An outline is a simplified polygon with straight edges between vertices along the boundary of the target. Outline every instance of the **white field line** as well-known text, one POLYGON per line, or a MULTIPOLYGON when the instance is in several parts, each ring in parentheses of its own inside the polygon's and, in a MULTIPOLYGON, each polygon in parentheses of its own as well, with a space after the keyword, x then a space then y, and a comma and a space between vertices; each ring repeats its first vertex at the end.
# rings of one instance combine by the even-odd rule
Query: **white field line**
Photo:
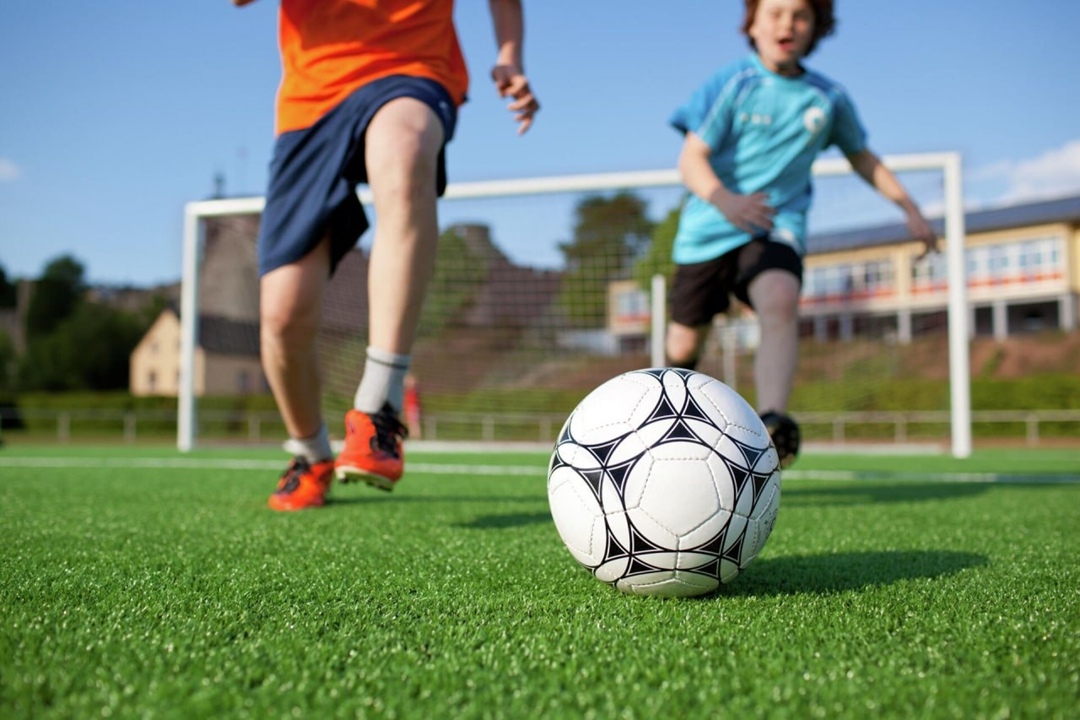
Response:
POLYGON ((1071 484, 1080 483, 1080 475, 1049 474, 1043 475, 1031 474, 977 473, 954 472, 932 473, 892 472, 882 471, 813 471, 787 470, 782 475, 783 479, 796 481, 801 480, 854 481, 966 483, 997 484, 1071 484))
MULTIPOLYGON (((213 458, 125 458, 71 457, 59 458, 0 456, 0 469, 11 468, 31 469, 36 468, 110 468, 151 469, 281 471, 283 461, 213 458)), ((994 484, 1080 484, 1080 474, 1023 474, 951 472, 937 473, 915 473, 901 472, 788 470, 783 473, 783 479, 789 481, 814 480, 834 481, 923 482, 994 484)), ((407 469, 417 473, 452 475, 545 477, 545 466, 448 464, 409 462, 407 469)))
MULTIPOLYGON (((200 458, 116 458, 82 457, 49 458, 37 457, 0 457, 0 468, 67 468, 78 469, 87 468, 176 469, 281 471, 286 461, 200 458)), ((546 476, 546 468, 529 466, 499 466, 456 464, 435 464, 410 462, 407 469, 420 473, 478 475, 525 475, 546 476)))

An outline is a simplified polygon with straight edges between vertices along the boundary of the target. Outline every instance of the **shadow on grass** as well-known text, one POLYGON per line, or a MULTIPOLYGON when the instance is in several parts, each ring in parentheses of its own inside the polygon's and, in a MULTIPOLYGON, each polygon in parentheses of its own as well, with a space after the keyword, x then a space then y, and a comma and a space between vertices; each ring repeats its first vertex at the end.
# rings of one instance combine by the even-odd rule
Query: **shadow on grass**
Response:
POLYGON ((978 483, 897 483, 879 484, 862 482, 856 485, 799 487, 797 481, 782 485, 781 505, 823 505, 827 504, 846 505, 883 503, 933 501, 970 498, 985 493, 990 485, 978 483))
POLYGON ((550 512, 521 513, 503 514, 480 516, 468 522, 454 524, 453 527, 467 529, 500 529, 547 523, 552 523, 552 518, 550 512))
POLYGON ((327 505, 344 506, 383 503, 406 504, 434 504, 445 503, 456 504, 460 503, 479 504, 495 503, 504 504, 532 504, 545 503, 546 499, 529 496, 494 496, 482 495, 472 496, 458 495, 454 496, 444 495, 410 495, 374 490, 368 492, 359 492, 354 495, 335 494, 327 498, 327 505))
POLYGON ((987 556, 966 552, 942 551, 865 551, 759 559, 743 572, 719 597, 778 595, 802 593, 827 594, 892 584, 901 580, 921 578, 936 578, 951 575, 965 569, 987 565, 987 556))
MULTIPOLYGON (((408 503, 412 504, 431 503, 470 503, 487 502, 536 504, 541 501, 531 497, 487 497, 483 498, 444 496, 437 497, 427 496, 392 496, 388 494, 380 493, 375 495, 336 497, 327 498, 327 507, 344 507, 388 503, 408 503)), ((451 523, 449 527, 472 530, 496 530, 548 523, 553 522, 549 510, 532 512, 505 513, 482 515, 466 522, 451 523)))

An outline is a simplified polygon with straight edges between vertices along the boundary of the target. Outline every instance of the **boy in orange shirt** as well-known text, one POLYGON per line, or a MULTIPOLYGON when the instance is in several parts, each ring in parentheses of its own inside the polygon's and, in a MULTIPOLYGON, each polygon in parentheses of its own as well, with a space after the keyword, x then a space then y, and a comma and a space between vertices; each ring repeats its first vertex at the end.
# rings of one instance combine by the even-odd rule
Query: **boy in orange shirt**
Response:
MULTIPOLYGON (((403 474, 403 386, 427 285, 433 273, 437 236, 436 200, 447 184, 443 148, 453 135, 458 107, 465 101, 469 78, 453 23, 453 0, 280 0, 278 35, 284 73, 277 97, 276 140, 259 239, 262 362, 290 438, 286 445, 294 457, 269 500, 270 508, 283 511, 322 506, 334 475, 343 481, 360 480, 389 491, 403 474), (361 181, 370 185, 378 222, 370 258, 369 292, 370 318, 366 364, 352 409, 346 415, 345 447, 335 461, 321 410, 319 370, 315 344, 324 290, 337 263, 369 226, 354 189, 361 181)), ((523 18, 521 0, 489 0, 496 38, 497 59, 491 75, 500 96, 507 97, 520 133, 527 131, 539 106, 522 69, 523 18)), ((254 0, 232 0, 239 7, 254 0)))

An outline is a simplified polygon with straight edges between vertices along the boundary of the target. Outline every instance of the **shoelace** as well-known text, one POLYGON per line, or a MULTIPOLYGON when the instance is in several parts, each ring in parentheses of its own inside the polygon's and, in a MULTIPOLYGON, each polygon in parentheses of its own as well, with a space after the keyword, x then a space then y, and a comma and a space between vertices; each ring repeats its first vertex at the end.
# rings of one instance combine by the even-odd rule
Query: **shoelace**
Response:
POLYGON ((398 419, 396 415, 387 405, 380 412, 369 416, 375 429, 375 442, 379 450, 395 457, 398 456, 397 446, 399 441, 403 441, 408 435, 407 427, 398 419))
POLYGON ((297 488, 300 484, 302 475, 310 471, 311 469, 309 464, 305 458, 296 455, 292 460, 287 468, 280 481, 278 491, 281 492, 291 492, 297 488))

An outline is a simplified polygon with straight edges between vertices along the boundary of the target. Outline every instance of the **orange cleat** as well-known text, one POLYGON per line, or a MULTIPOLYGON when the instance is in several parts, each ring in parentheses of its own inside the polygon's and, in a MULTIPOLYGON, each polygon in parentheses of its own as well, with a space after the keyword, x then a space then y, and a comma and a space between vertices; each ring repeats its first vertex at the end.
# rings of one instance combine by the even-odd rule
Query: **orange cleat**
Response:
POLYGON ((333 478, 334 460, 329 460, 312 464, 302 457, 298 456, 293 459, 280 479, 277 489, 269 498, 269 508, 278 511, 290 511, 322 507, 333 478))
POLYGON ((407 435, 407 430, 390 405, 386 404, 379 412, 371 415, 354 409, 347 412, 345 419, 346 435, 343 450, 339 453, 336 463, 336 476, 343 482, 361 481, 380 489, 391 491, 403 473, 404 465, 403 441, 407 435))

